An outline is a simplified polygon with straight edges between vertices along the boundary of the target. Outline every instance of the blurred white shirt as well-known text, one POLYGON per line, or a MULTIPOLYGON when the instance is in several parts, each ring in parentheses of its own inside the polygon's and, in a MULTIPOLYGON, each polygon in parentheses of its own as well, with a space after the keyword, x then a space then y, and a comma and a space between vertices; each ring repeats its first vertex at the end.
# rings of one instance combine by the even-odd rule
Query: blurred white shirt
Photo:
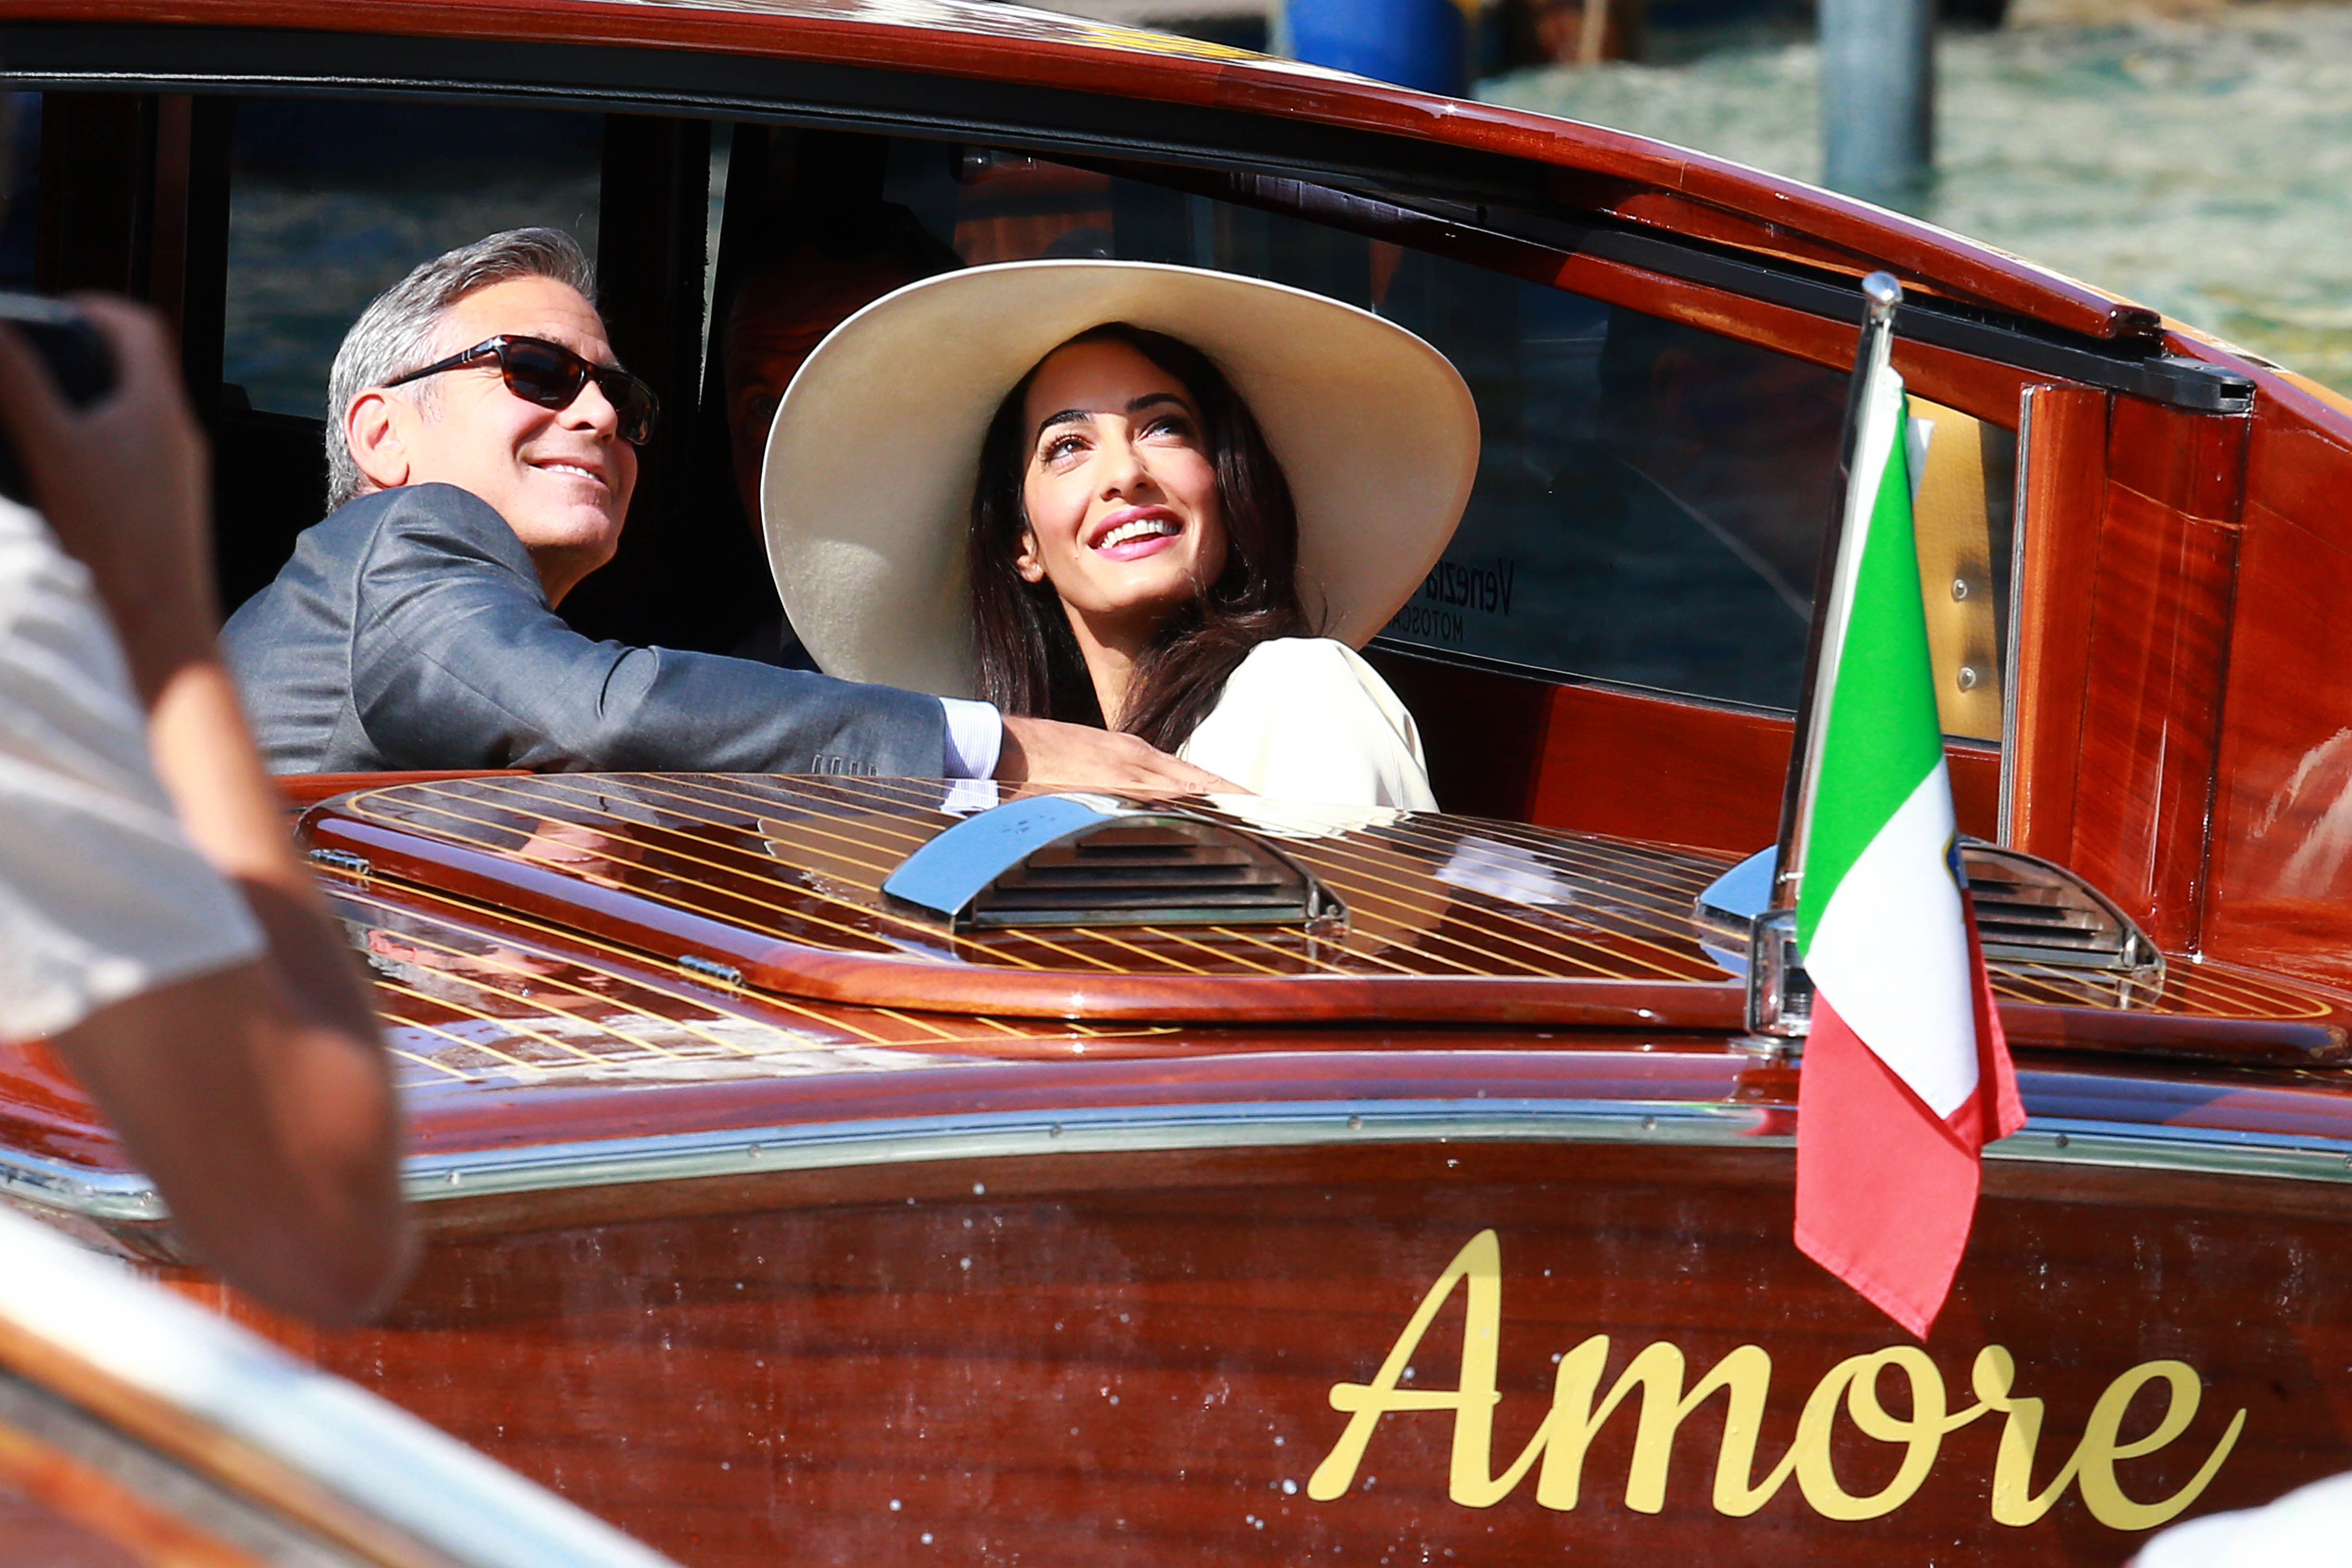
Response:
POLYGON ((64 554, 38 514, 0 497, 0 1042, 58 1034, 107 1005, 170 982, 249 961, 263 950, 263 936, 241 897, 192 847, 174 816, 147 750, 145 719, 112 634, 81 564, 64 554))
POLYGON ((2207 1515, 2173 1526, 2150 1538, 2132 1562, 2131 1568, 2331 1568, 2352 1560, 2352 1473, 2311 1483, 2263 1508, 2207 1515))

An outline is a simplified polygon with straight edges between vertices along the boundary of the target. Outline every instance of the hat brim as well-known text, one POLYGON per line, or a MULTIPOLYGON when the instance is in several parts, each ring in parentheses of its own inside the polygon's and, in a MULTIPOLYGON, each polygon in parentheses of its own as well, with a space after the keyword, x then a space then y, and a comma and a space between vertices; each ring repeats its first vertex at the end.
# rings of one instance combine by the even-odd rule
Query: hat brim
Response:
POLYGON ((1070 260, 1009 263, 946 273, 891 292, 843 322, 810 354, 782 401, 768 439, 760 495, 770 563, 793 627, 820 668, 836 676, 948 696, 974 694, 966 536, 983 435, 1003 396, 1049 352, 1087 328, 1118 321, 1178 338, 1209 356, 1251 408, 1287 479, 1298 511, 1300 600, 1320 634, 1361 647, 1421 584, 1457 526, 1475 477, 1479 439, 1476 409, 1465 383, 1444 355, 1410 331, 1370 313, 1317 294, 1234 275, 1150 263, 1070 260))

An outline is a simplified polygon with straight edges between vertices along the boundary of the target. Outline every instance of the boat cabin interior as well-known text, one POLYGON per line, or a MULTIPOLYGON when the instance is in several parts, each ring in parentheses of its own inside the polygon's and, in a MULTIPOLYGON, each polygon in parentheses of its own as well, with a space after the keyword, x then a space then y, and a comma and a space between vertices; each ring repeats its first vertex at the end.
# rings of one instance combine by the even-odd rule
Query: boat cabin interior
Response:
MULTIPOLYGON (((1438 230, 1421 215, 1237 172, 801 125, 372 100, 54 92, 23 102, 29 280, 40 289, 109 288, 146 295, 177 321, 190 389, 215 437, 221 598, 228 608, 267 582, 322 507, 321 418, 327 367, 342 331, 370 297, 419 258, 496 229, 541 222, 571 230, 596 258, 611 337, 624 362, 656 385, 666 409, 619 559, 562 609, 589 634, 727 652, 775 608, 752 522, 742 516, 730 447, 727 335, 808 345, 840 311, 925 269, 1045 257, 1097 256, 1189 263, 1266 277, 1369 307, 1429 338, 1459 364, 1477 396, 1486 449, 1469 515, 1443 563, 1382 637, 1376 658, 1422 715, 1444 804, 1457 811, 1746 848, 1767 841, 1804 652, 1818 544, 1837 495, 1837 443, 1851 346, 1834 331, 1713 291, 1594 262, 1565 287, 1553 257, 1438 230), (1684 758, 1661 779, 1645 758, 1684 758)), ((1919 384, 1923 507, 1947 718, 1973 831, 1996 833, 2019 389, 1929 374, 1919 384)), ((781 386, 739 387, 732 425, 761 431, 781 386)))

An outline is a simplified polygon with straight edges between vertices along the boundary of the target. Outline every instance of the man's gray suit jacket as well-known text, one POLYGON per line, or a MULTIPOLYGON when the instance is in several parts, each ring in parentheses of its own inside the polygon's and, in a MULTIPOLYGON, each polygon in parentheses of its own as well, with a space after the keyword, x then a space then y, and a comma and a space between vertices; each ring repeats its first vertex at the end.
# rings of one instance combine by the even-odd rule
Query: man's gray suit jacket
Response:
POLYGON ((292 558, 272 584, 236 610, 222 635, 226 656, 272 771, 288 773, 518 767, 541 771, 712 771, 942 775, 946 744, 945 714, 938 699, 711 655, 587 640, 553 613, 526 549, 498 512, 469 492, 443 484, 381 490, 347 504, 300 535, 292 558))

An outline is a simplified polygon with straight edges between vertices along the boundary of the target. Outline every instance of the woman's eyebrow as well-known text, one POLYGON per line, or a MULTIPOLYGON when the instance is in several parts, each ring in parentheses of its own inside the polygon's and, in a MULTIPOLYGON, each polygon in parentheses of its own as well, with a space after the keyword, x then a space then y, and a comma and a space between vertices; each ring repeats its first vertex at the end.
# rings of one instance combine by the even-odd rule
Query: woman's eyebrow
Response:
POLYGON ((1046 430, 1057 425, 1078 423, 1090 423, 1094 416, 1090 411, 1075 408, 1067 408, 1050 415, 1038 423, 1036 434, 1041 435, 1046 430))
MULTIPOLYGON (((1159 404, 1171 404, 1190 414, 1191 407, 1184 398, 1175 393, 1163 391, 1148 394, 1132 400, 1127 404, 1124 412, 1130 416, 1159 404)), ((1056 425, 1090 423, 1096 416, 1092 410, 1067 408, 1048 416, 1039 422, 1036 433, 1039 437, 1056 425)))

